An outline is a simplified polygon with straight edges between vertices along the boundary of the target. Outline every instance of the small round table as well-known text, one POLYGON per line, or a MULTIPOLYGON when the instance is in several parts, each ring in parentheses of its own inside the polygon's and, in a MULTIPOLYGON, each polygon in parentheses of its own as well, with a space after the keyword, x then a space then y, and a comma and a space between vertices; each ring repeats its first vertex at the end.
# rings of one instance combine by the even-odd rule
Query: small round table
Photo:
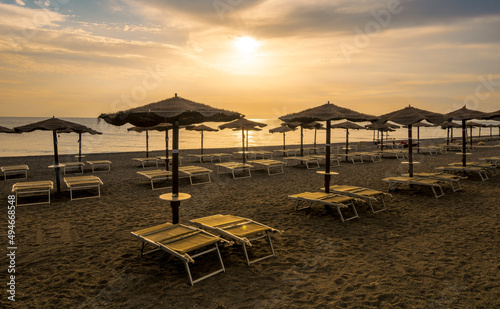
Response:
POLYGON ((178 193, 178 195, 174 197, 172 193, 167 193, 160 195, 160 197, 159 198, 166 201, 174 202, 178 202, 190 199, 191 197, 191 195, 186 193, 178 193))
POLYGON ((328 175, 332 176, 333 175, 337 175, 340 173, 336 172, 330 172, 328 173, 324 171, 316 171, 317 174, 328 175))

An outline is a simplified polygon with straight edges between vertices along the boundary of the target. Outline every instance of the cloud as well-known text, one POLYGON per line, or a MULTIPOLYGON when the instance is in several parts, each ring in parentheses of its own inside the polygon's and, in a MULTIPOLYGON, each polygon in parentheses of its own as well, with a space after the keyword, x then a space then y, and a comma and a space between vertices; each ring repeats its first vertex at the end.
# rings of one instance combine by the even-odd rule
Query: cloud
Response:
POLYGON ((25 2, 21 0, 17 0, 15 1, 18 5, 25 6, 25 2))

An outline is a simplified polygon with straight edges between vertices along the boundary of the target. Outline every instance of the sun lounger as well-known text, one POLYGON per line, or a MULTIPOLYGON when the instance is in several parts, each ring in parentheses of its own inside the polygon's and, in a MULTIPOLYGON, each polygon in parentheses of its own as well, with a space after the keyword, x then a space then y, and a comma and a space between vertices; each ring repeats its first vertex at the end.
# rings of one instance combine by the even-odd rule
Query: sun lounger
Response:
MULTIPOLYGON (((158 159, 158 164, 162 164, 165 165, 166 156, 159 156, 155 157, 158 159)), ((182 165, 182 160, 183 158, 179 156, 178 159, 179 165, 182 165)), ((169 157, 169 165, 172 165, 172 161, 173 159, 170 155, 169 157)))
POLYGON ((223 163, 217 163, 215 164, 217 168, 217 174, 221 174, 220 170, 221 168, 229 170, 230 173, 232 173, 233 179, 242 178, 247 178, 251 177, 251 170, 250 170, 253 166, 249 164, 240 163, 236 162, 225 162, 223 163), (236 173, 240 173, 238 172, 243 172, 243 176, 236 176, 236 173))
MULTIPOLYGON (((420 172, 418 173, 413 173, 414 178, 415 177, 424 178, 429 178, 443 181, 448 183, 454 192, 458 191, 462 189, 459 181, 468 178, 457 175, 442 173, 432 173, 420 172)), ((408 176, 408 174, 404 174, 403 176, 408 176)))
POLYGON ((211 154, 214 160, 216 159, 220 162, 224 161, 221 159, 225 158, 229 160, 227 161, 231 161, 232 159, 232 155, 228 153, 213 153, 215 154, 211 154))
POLYGON ((103 185, 101 179, 96 176, 92 175, 90 176, 86 176, 64 177, 64 181, 69 189, 70 191, 70 197, 71 201, 75 200, 91 198, 96 198, 100 197, 100 186, 103 185), (73 191, 84 190, 88 190, 96 187, 98 195, 96 195, 77 198, 73 198, 73 191))
POLYGON ((193 160, 198 161, 201 163, 205 162, 207 160, 211 162, 212 164, 214 158, 212 154, 192 154, 188 155, 188 157, 193 160))
POLYGON ((479 175, 482 181, 488 180, 489 178, 487 174, 487 169, 481 167, 467 166, 466 167, 460 166, 456 166, 448 165, 450 166, 437 167, 434 169, 439 170, 440 170, 444 172, 457 173, 475 173, 479 175))
POLYGON ((408 150, 404 149, 396 149, 388 150, 384 149, 384 150, 380 152, 381 157, 388 156, 394 156, 398 159, 403 159, 408 157, 408 150))
POLYGON ((139 238, 142 242, 141 247, 141 256, 160 250, 167 252, 179 259, 184 263, 188 278, 191 285, 221 272, 225 271, 224 266, 218 245, 219 243, 230 244, 219 237, 197 228, 180 224, 165 223, 163 224, 140 230, 130 233, 135 237, 139 238), (194 259, 200 256, 216 251, 220 264, 220 268, 210 273, 195 280, 193 279, 189 265, 189 263, 194 263, 194 259), (155 247, 155 249, 148 252, 144 253, 144 249, 147 244, 155 247))
POLYGON ((14 192, 16 197, 16 206, 30 205, 50 203, 50 190, 53 189, 53 181, 34 181, 32 182, 24 182, 13 184, 12 188, 12 192, 14 192), (31 203, 19 204, 19 198, 26 196, 33 196, 44 195, 47 194, 48 200, 43 202, 37 202, 31 203))
POLYGON ((87 162, 90 166, 91 164, 92 172, 95 172, 95 169, 98 168, 106 167, 108 172, 109 171, 110 171, 111 164, 112 162, 108 160, 99 160, 95 161, 87 161, 87 162))
POLYGON ((157 168, 158 166, 158 158, 154 157, 149 157, 147 158, 132 158, 132 160, 140 162, 142 166, 142 168, 145 168, 147 164, 154 164, 157 168))
POLYGON ((299 165, 301 163, 305 163, 305 164, 308 170, 309 169, 319 168, 319 161, 320 159, 316 156, 305 156, 299 157, 301 156, 298 156, 294 157, 290 157, 284 158, 282 159, 286 160, 288 166, 290 161, 299 161, 299 165), (314 167, 310 167, 310 164, 314 165, 312 166, 314 167))
POLYGON ((171 179, 172 173, 172 172, 164 170, 158 169, 157 170, 153 170, 141 171, 137 172, 138 174, 143 176, 149 179, 151 184, 152 190, 162 189, 165 188, 169 188, 170 186, 165 187, 157 188, 154 187, 154 183, 162 180, 171 179))
POLYGON ((293 156, 297 156, 300 152, 300 150, 294 149, 287 149, 283 150, 274 150, 273 152, 282 154, 283 158, 284 156, 288 157, 293 156))
MULTIPOLYGON (((490 172, 492 176, 496 176, 498 175, 497 168, 496 164, 491 163, 471 162, 467 162, 467 166, 470 167, 478 167, 483 168, 490 172)), ((451 163, 448 165, 455 166, 464 166, 462 165, 463 163, 461 162, 454 162, 456 163, 451 163)))
MULTIPOLYGON (((373 213, 375 213, 386 210, 386 206, 384 196, 389 195, 390 197, 390 194, 380 191, 361 187, 345 185, 334 185, 329 187, 331 193, 336 193, 364 200, 368 203, 373 213), (372 203, 374 201, 381 201, 383 209, 375 210, 372 203)), ((321 189, 323 192, 324 188, 321 189)))
POLYGON ((486 163, 493 164, 498 167, 500 166, 500 156, 494 156, 492 157, 488 157, 479 159, 485 161, 486 163))
POLYGON ((382 161, 382 157, 381 152, 356 152, 352 154, 354 154, 359 155, 357 156, 361 157, 361 161, 363 164, 363 157, 367 157, 371 159, 373 163, 380 162, 382 161))
POLYGON ((357 218, 359 218, 357 211, 354 204, 355 198, 349 196, 338 194, 319 192, 306 192, 298 194, 290 195, 288 197, 297 201, 295 208, 296 211, 306 209, 311 207, 312 203, 318 203, 330 206, 335 206, 340 217, 342 222, 343 222, 357 218), (350 204, 353 209, 354 215, 346 219, 345 219, 340 209, 348 209, 350 204), (300 208, 299 207, 300 202, 309 202, 308 206, 300 208))
POLYGON ((283 167, 285 163, 281 161, 268 159, 261 159, 257 160, 253 160, 248 162, 255 165, 259 165, 266 169, 267 169, 268 175, 273 175, 282 174, 284 173, 284 169, 283 167), (278 170, 275 172, 271 172, 271 168, 272 169, 278 170))
POLYGON ((445 195, 440 184, 441 180, 432 179, 424 178, 411 177, 399 176, 394 177, 390 177, 382 179, 382 181, 388 182, 388 192, 392 191, 398 188, 399 185, 404 184, 412 185, 427 186, 431 187, 432 190, 436 198, 438 198, 445 195), (437 193, 436 188, 438 191, 437 193))
POLYGON ((15 175, 24 174, 25 177, 23 178, 27 178, 27 173, 29 169, 30 168, 26 165, 14 165, 10 166, 2 166, 0 169, 4 176, 4 180, 7 180, 7 175, 15 175))
POLYGON ((211 183, 211 180, 210 173, 212 173, 212 170, 203 167, 195 166, 181 166, 183 167, 179 167, 179 172, 183 173, 184 174, 188 177, 189 177, 191 185, 196 185, 200 184, 211 183), (193 177, 198 177, 200 176, 207 176, 208 180, 204 182, 194 183, 193 182, 193 177))
POLYGON ((361 155, 358 154, 353 152, 353 153, 342 154, 338 154, 343 157, 346 161, 349 160, 354 164, 356 164, 356 161, 358 161, 358 163, 364 163, 361 155))
POLYGON ((212 216, 191 220, 191 222, 215 234, 239 244, 242 245, 243 251, 248 265, 271 257, 275 255, 270 234, 272 232, 282 232, 280 231, 249 219, 231 215, 224 215, 218 214, 212 216), (247 249, 247 247, 252 246, 252 243, 260 239, 265 239, 269 245, 271 254, 250 261, 247 249))
POLYGON ((82 162, 68 162, 60 164, 63 166, 63 173, 66 174, 67 170, 74 170, 79 171, 82 173, 84 172, 84 168, 85 164, 82 162))

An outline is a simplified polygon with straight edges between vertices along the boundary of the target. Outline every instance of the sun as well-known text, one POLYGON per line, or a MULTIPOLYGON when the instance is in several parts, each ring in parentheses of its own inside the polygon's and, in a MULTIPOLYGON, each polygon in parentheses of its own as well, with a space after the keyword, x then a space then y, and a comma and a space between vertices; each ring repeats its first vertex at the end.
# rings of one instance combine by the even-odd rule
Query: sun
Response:
POLYGON ((256 52, 260 44, 259 43, 259 42, 252 38, 247 36, 237 37, 234 43, 237 49, 244 53, 251 53, 256 52))

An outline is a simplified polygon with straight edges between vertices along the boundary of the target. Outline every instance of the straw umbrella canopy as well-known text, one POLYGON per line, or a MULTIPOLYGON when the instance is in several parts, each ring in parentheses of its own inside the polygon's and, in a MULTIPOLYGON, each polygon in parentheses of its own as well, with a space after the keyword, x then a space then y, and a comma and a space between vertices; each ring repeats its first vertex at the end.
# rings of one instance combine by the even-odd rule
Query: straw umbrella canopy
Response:
POLYGON ((322 130, 326 130, 326 129, 322 124, 315 121, 306 123, 298 122, 285 122, 281 124, 295 130, 298 127, 300 127, 300 136, 301 140, 300 145, 300 156, 303 156, 303 152, 304 146, 303 148, 304 129, 313 129, 315 130, 314 143, 314 148, 316 145, 316 134, 318 129, 322 130))
POLYGON ((1 126, 0 127, 0 133, 17 133, 12 129, 1 126))
POLYGON ((58 133, 78 133, 79 135, 78 144, 79 142, 79 148, 78 159, 80 163, 81 161, 83 156, 82 155, 82 150, 81 152, 82 144, 82 134, 84 133, 88 133, 92 135, 100 135, 103 133, 96 130, 90 129, 89 131, 73 130, 68 130, 58 131, 58 133))
MULTIPOLYGON (((149 157, 149 131, 153 131, 165 132, 165 160, 166 170, 170 169, 169 168, 169 158, 168 160, 169 155, 168 142, 169 138, 168 131, 173 129, 173 125, 169 123, 161 123, 159 124, 154 126, 146 127, 139 127, 135 126, 127 129, 129 131, 134 131, 139 133, 146 132, 146 157, 149 157)), ((183 126, 178 126, 181 127, 183 126)))
POLYGON ((210 127, 203 124, 195 126, 187 126, 185 130, 198 131, 201 133, 201 152, 199 153, 203 154, 203 145, 204 131, 212 132, 216 132, 220 130, 216 129, 210 127))
POLYGON ((242 134, 242 160, 244 164, 246 162, 245 147, 245 130, 251 130, 257 127, 261 128, 267 126, 267 124, 254 121, 246 119, 247 118, 241 118, 234 121, 220 125, 218 128, 222 130, 227 128, 232 129, 241 130, 242 134))
MULTIPOLYGON (((418 122, 412 125, 417 128, 417 152, 420 153, 420 127, 433 127, 437 125, 435 125, 423 122, 418 122)), ((407 126, 403 126, 406 128, 407 128, 407 126)))
POLYGON ((467 160, 466 155, 467 155, 466 150, 466 121, 473 119, 488 119, 491 113, 490 114, 474 110, 469 110, 464 106, 459 109, 449 113, 445 114, 445 119, 449 121, 454 120, 460 120, 462 123, 462 164, 465 168, 467 160))
POLYGON ((56 177, 56 181, 57 193, 61 193, 60 178, 60 173, 59 160, 58 149, 57 136, 58 132, 73 132, 77 133, 88 132, 92 132, 93 129, 80 124, 68 121, 53 117, 48 119, 33 123, 22 126, 15 127, 14 130, 17 132, 30 132, 38 130, 49 131, 53 131, 54 165, 56 177))
MULTIPOLYGON (((332 130, 334 128, 346 129, 346 140, 345 151, 347 155, 349 151, 349 129, 353 129, 357 130, 361 129, 365 129, 366 128, 362 126, 349 121, 344 121, 346 122, 343 122, 331 125, 332 130)), ((347 158, 346 156, 346 160, 347 162, 347 158)))
POLYGON ((315 121, 326 121, 326 138, 325 171, 324 178, 325 192, 329 194, 330 188, 330 177, 331 179, 330 168, 331 126, 331 120, 347 120, 356 122, 367 121, 375 121, 377 117, 357 112, 353 110, 335 105, 328 103, 299 112, 286 115, 279 118, 281 120, 287 122, 296 122, 309 123, 315 121))
POLYGON ((381 144, 380 142, 381 151, 383 151, 383 145, 384 147, 383 140, 383 132, 391 132, 396 130, 394 129, 400 128, 400 126, 395 124, 389 123, 390 122, 381 123, 377 121, 373 123, 366 125, 365 124, 365 128, 369 130, 374 130, 374 141, 375 139, 375 131, 377 131, 381 133, 381 144))
POLYGON ((461 128, 461 125, 453 122, 451 121, 446 121, 440 124, 440 125, 442 129, 446 129, 447 131, 447 145, 449 145, 450 133, 451 130, 451 139, 453 139, 453 128, 461 128))
POLYGON ((479 137, 481 137, 481 128, 484 127, 485 127, 485 125, 481 123, 471 121, 467 121, 469 122, 466 122, 466 127, 469 127, 470 129, 470 137, 469 137, 471 148, 473 145, 473 129, 474 127, 478 127, 479 129, 479 137))
POLYGON ((314 147, 316 147, 316 144, 317 130, 326 130, 326 129, 323 125, 323 124, 316 122, 311 122, 313 123, 305 124, 304 124, 303 128, 308 129, 314 129, 314 147))
POLYGON ((208 105, 192 101, 179 97, 175 94, 172 98, 123 111, 107 114, 101 114, 98 118, 103 120, 113 125, 120 126, 129 123, 136 126, 145 127, 154 126, 163 123, 169 123, 173 124, 173 144, 172 157, 173 161, 172 168, 172 193, 163 195, 162 198, 171 200, 172 216, 172 222, 176 225, 179 221, 179 209, 180 201, 187 195, 179 196, 178 185, 178 169, 179 163, 178 159, 179 147, 179 126, 195 124, 205 122, 222 122, 229 121, 243 117, 240 113, 214 108, 208 105))
POLYGON ((410 106, 409 106, 402 109, 383 115, 379 117, 379 121, 382 123, 389 121, 389 120, 399 124, 407 126, 408 130, 408 148, 409 154, 408 156, 409 176, 413 178, 413 157, 412 150, 413 152, 412 129, 413 125, 420 122, 424 120, 434 124, 441 124, 444 120, 442 114, 432 112, 420 109, 410 106))
POLYGON ((290 127, 283 125, 280 126, 269 130, 270 133, 282 133, 283 135, 283 150, 287 149, 286 148, 286 144, 285 139, 286 132, 294 131, 295 129, 290 128, 290 127))

